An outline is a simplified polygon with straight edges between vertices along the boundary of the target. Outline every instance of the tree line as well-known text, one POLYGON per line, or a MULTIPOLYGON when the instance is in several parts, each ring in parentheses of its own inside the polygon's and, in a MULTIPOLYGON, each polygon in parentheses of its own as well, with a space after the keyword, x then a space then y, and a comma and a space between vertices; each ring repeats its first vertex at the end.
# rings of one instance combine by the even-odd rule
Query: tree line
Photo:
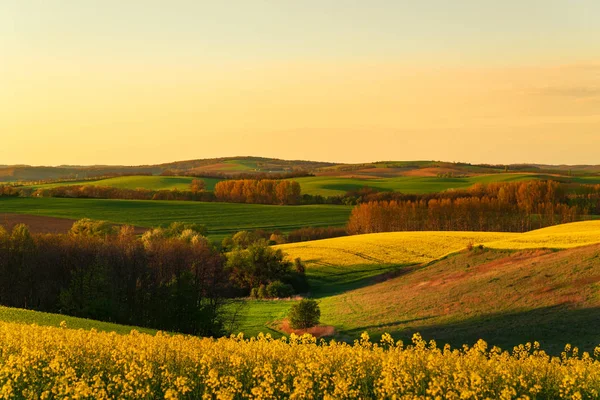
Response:
POLYGON ((299 183, 294 181, 266 179, 259 180, 249 179, 241 180, 227 180, 219 182, 215 185, 214 194, 218 201, 260 204, 270 204, 291 205, 298 204, 301 199, 301 189, 299 183))
POLYGON ((249 249, 240 249, 231 256, 221 252, 203 236, 204 227, 192 224, 175 223, 167 227, 150 230, 140 238, 135 235, 131 227, 116 228, 108 223, 83 220, 74 224, 69 234, 31 234, 25 225, 16 225, 10 233, 0 227, 0 305, 57 313, 117 323, 199 335, 219 335, 227 333, 230 316, 225 306, 232 298, 249 295, 254 286, 268 285, 274 282, 287 285, 286 290, 296 292, 306 287, 304 277, 294 269, 293 263, 285 259, 284 254, 269 247, 264 243, 256 243, 249 249))
POLYGON ((423 198, 416 200, 385 200, 371 201, 357 205, 352 211, 348 224, 348 234, 354 234, 395 231, 450 230, 522 232, 556 224, 576 221, 588 213, 588 209, 575 204, 570 204, 571 200, 558 182, 550 181, 528 181, 516 183, 497 183, 485 185, 476 185, 466 191, 467 196, 461 197, 462 192, 438 194, 441 198, 423 198))
POLYGON ((548 189, 551 193, 551 202, 558 202, 578 207, 592 214, 600 214, 600 185, 590 185, 574 183, 561 183, 554 181, 530 181, 511 183, 476 184, 467 189, 446 190, 442 192, 421 194, 408 194, 391 191, 380 191, 367 187, 350 191, 342 195, 325 197, 319 195, 301 194, 300 185, 294 181, 267 179, 260 180, 248 179, 222 181, 216 185, 215 192, 207 191, 203 180, 194 178, 188 190, 167 190, 127 189, 88 185, 73 185, 37 189, 12 184, 0 186, 0 197, 53 197, 152 200, 168 200, 212 202, 217 201, 268 204, 312 204, 355 205, 365 203, 383 201, 410 201, 414 202, 478 197, 480 199, 484 197, 506 199, 512 203, 519 197, 522 203, 526 202, 527 192, 533 197, 546 195, 548 189))

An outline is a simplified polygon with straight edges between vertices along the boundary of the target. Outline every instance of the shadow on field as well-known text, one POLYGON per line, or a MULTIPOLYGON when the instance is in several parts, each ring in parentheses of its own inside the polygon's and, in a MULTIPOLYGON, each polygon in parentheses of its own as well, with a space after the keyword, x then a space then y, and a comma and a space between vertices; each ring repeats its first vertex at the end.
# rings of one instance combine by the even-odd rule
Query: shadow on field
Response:
POLYGON ((375 284, 393 278, 404 275, 414 270, 419 264, 391 264, 389 265, 380 265, 376 266, 370 265, 359 266, 337 267, 339 270, 332 270, 322 271, 323 275, 307 275, 309 286, 310 295, 314 298, 321 298, 335 295, 375 284))
MULTIPOLYGON (((540 342, 542 349, 551 354, 558 355, 567 343, 577 346, 583 351, 593 352, 594 348, 600 344, 600 307, 574 309, 565 304, 526 311, 502 314, 495 314, 472 318, 462 322, 439 325, 419 327, 410 327, 397 331, 390 331, 394 338, 409 341, 413 334, 419 332, 426 340, 435 339, 439 346, 448 343, 455 347, 464 344, 472 345, 479 339, 484 339, 490 346, 495 345, 505 350, 511 350, 515 345, 536 341, 540 342)), ((366 327, 358 329, 353 329, 353 333, 371 329, 378 330, 385 327, 366 327)))
MULTIPOLYGON (((400 325, 408 324, 420 321, 428 320, 429 319, 434 318, 434 316, 426 316, 428 317, 423 317, 404 320, 395 321, 390 323, 384 323, 365 326, 358 328, 346 330, 345 329, 344 333, 354 336, 360 335, 362 332, 366 331, 368 332, 372 330, 384 330, 388 328, 400 325)), ((403 335, 406 331, 402 331, 403 335)))

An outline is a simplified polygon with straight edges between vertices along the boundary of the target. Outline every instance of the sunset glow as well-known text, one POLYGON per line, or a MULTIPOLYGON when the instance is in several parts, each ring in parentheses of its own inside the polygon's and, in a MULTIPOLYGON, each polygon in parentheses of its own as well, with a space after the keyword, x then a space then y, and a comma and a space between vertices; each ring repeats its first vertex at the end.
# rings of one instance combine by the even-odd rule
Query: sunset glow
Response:
POLYGON ((425 5, 393 1, 359 2, 237 2, 219 5, 214 2, 103 2, 101 9, 91 1, 63 2, 22 1, 0 4, 0 137, 0 164, 141 164, 221 156, 250 155, 345 162, 416 159, 483 162, 598 163, 597 150, 600 143, 600 47, 599 3, 595 1, 461 2, 430 1, 425 5))

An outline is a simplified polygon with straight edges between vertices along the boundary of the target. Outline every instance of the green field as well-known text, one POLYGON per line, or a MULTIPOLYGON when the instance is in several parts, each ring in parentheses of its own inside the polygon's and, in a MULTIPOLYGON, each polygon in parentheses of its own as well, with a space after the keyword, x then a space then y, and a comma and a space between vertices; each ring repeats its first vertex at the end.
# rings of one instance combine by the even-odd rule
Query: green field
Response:
POLYGON ((50 326, 59 327, 62 321, 66 323, 68 328, 77 329, 82 329, 86 330, 95 329, 99 331, 114 332, 121 334, 128 334, 134 329, 142 333, 155 334, 156 330, 97 321, 88 319, 72 317, 58 314, 54 314, 34 311, 0 306, 0 321, 27 324, 36 324, 42 326, 50 326))
POLYGON ((0 213, 16 213, 75 219, 88 218, 145 227, 153 227, 177 221, 192 222, 206 225, 210 238, 219 239, 241 230, 263 229, 268 231, 279 230, 286 232, 306 226, 344 226, 347 222, 351 210, 349 206, 314 205, 300 206, 282 206, 210 202, 212 203, 176 201, 153 201, 45 198, 0 198, 0 213))
MULTIPOLYGON (((528 180, 555 179, 559 178, 550 175, 515 173, 502 173, 460 178, 422 177, 410 177, 404 176, 384 178, 363 179, 328 176, 322 176, 295 178, 294 180, 300 183, 302 189, 302 193, 306 194, 328 196, 342 195, 349 191, 367 187, 382 191, 396 191, 409 194, 434 193, 452 189, 465 189, 477 183, 507 182, 528 180)), ((560 181, 571 181, 579 183, 594 184, 600 183, 600 177, 570 178, 560 177, 560 181)))
MULTIPOLYGON (((550 179, 585 184, 600 184, 600 177, 591 176, 583 177, 559 177, 541 174, 515 173, 499 173, 460 178, 422 177, 399 176, 395 177, 357 178, 330 176, 318 176, 294 178, 293 180, 300 183, 303 194, 330 196, 343 195, 347 192, 361 189, 367 187, 382 191, 396 191, 409 194, 433 193, 453 189, 465 189, 477 183, 508 182, 529 180, 550 179)), ((194 178, 177 176, 125 176, 91 181, 81 181, 63 182, 31 186, 35 188, 48 188, 73 185, 85 185, 104 186, 128 189, 170 190, 175 189, 184 191, 190 189, 190 184, 194 178)), ((231 164, 232 170, 247 171, 253 170, 257 167, 256 163, 227 161, 222 164, 231 164)), ((213 191, 214 187, 221 179, 215 178, 197 178, 206 181, 206 190, 213 191)))
MULTIPOLYGON (((110 187, 125 189, 136 189, 141 188, 151 190, 169 190, 176 189, 182 191, 190 190, 191 183, 194 178, 190 177, 170 176, 126 176, 90 181, 82 181, 62 182, 31 186, 34 188, 50 188, 62 186, 81 185, 86 185, 110 187)), ((198 178, 205 182, 206 186, 206 190, 210 191, 214 190, 215 185, 221 179, 213 178, 198 178)))

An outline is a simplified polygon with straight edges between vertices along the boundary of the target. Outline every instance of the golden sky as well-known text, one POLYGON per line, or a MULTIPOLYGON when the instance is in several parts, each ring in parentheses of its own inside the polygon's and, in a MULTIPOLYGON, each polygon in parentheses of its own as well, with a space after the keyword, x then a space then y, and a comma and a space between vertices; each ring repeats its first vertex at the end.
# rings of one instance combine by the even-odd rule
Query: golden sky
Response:
POLYGON ((600 15, 600 5, 594 1, 509 1, 499 7, 491 1, 427 2, 428 8, 408 2, 375 1, 368 8, 355 1, 293 2, 233 2, 227 7, 208 2, 129 2, 127 8, 108 0, 102 9, 93 8, 94 2, 42 1, 0 2, 0 164, 144 164, 196 158, 243 155, 348 162, 425 159, 504 163, 519 162, 600 164, 600 27, 593 15, 600 15))

